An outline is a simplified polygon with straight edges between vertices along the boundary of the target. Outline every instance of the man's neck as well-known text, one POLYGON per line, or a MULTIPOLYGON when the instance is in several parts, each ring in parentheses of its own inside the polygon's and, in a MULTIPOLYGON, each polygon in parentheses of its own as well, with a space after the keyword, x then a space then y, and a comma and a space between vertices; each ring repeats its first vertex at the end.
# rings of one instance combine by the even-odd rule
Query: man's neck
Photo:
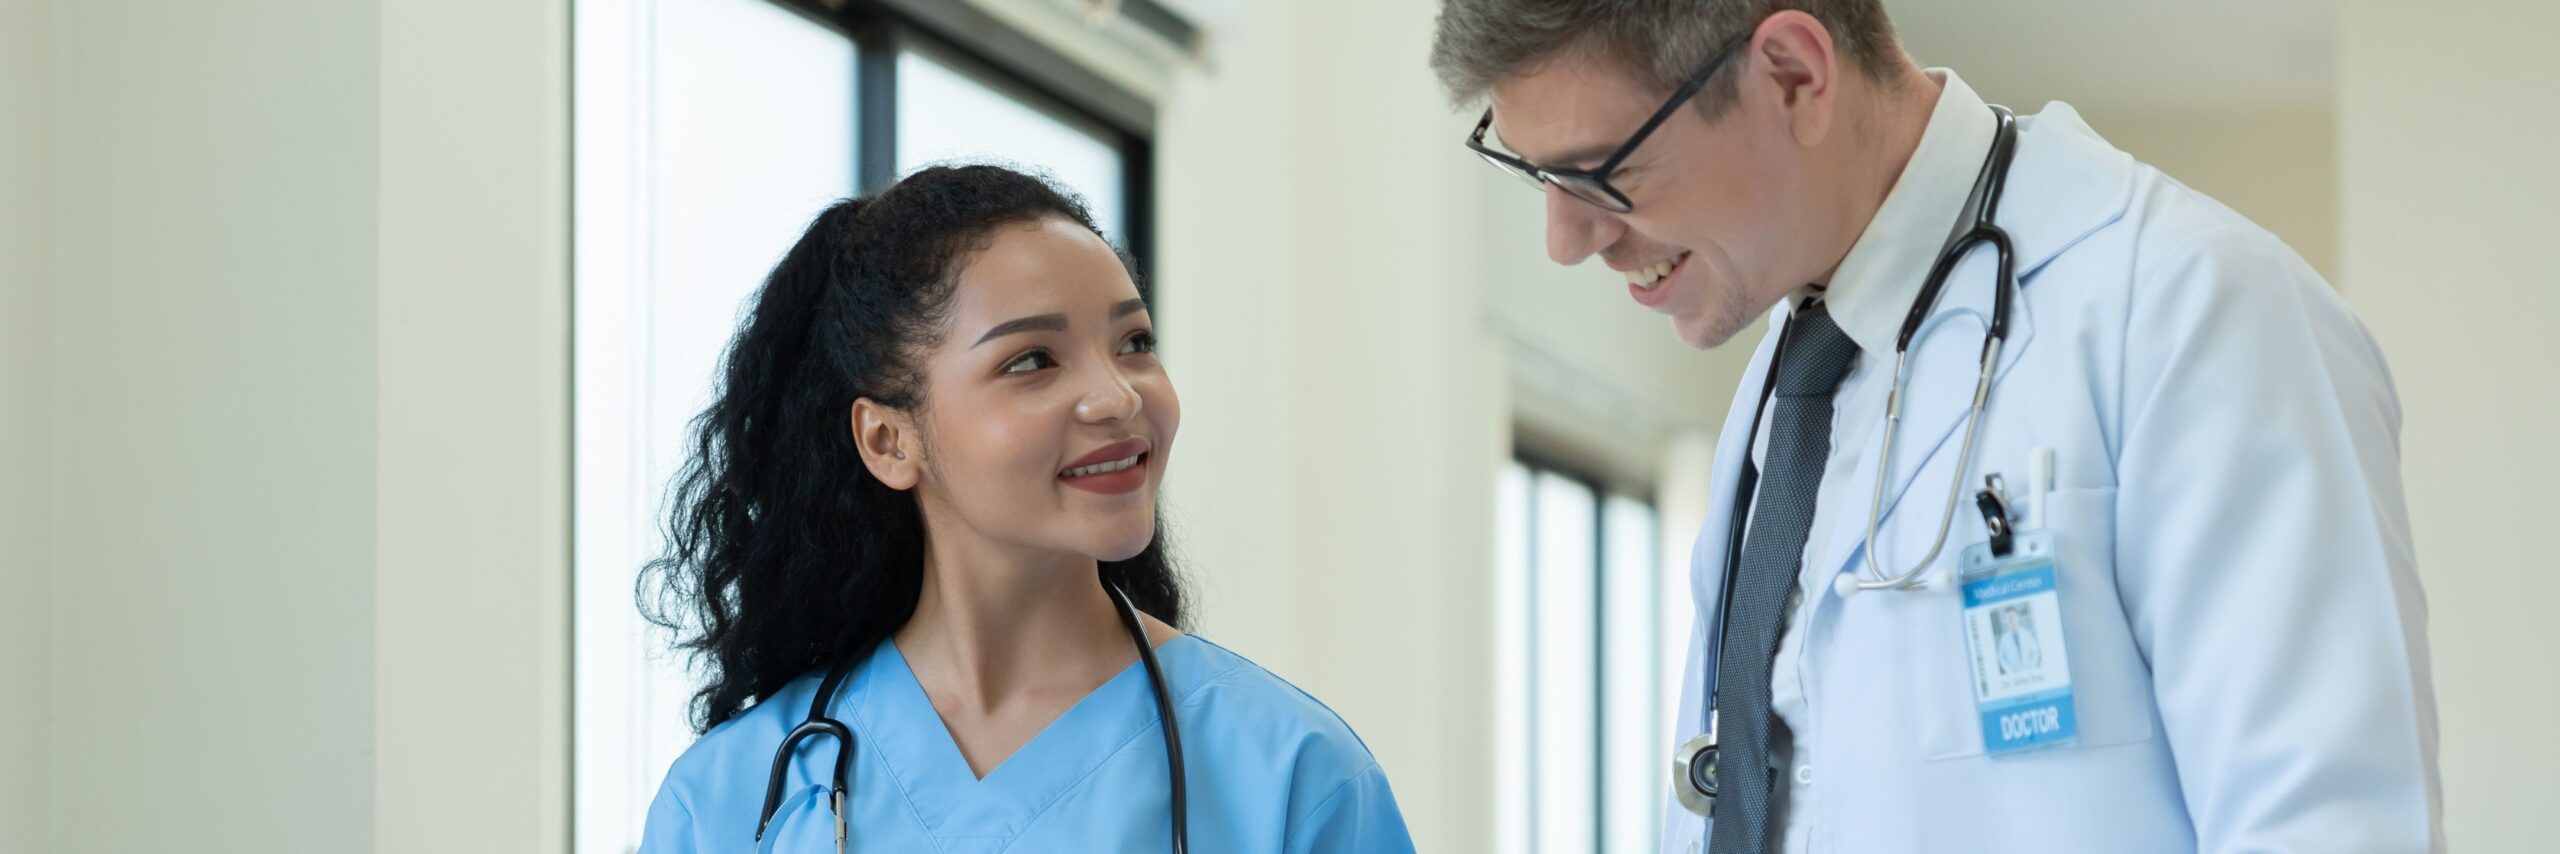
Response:
POLYGON ((1837 174, 1849 176, 1838 197, 1838 210, 1832 221, 1840 223, 1843 231, 1836 237, 1828 266, 1812 285, 1817 293, 1827 288, 1841 263, 1868 228, 1909 165, 1926 132, 1945 84, 1914 68, 1907 68, 1902 80, 1892 83, 1873 82, 1852 74, 1849 78, 1854 91, 1849 144, 1844 147, 1837 174))

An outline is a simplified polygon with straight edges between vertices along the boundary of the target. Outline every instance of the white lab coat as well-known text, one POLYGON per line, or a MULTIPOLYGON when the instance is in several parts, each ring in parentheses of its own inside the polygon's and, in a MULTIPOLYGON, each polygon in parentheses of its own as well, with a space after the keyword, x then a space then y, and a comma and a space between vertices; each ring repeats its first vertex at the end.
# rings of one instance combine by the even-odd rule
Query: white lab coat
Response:
POLYGON ((2040 645, 2032 631, 2010 630, 2000 636, 1997 646, 1997 662, 2002 673, 2025 673, 2042 667, 2042 653, 2040 645))
MULTIPOLYGON (((1830 575, 1859 568, 1881 430, 1834 432, 1865 439, 1855 495, 1824 493, 1819 501, 1856 504, 1811 533, 1814 553, 1842 558, 1811 570, 1801 670, 1821 762, 1810 817, 1812 850, 1848 852, 2404 852, 2442 849, 2441 802, 2425 616, 2398 470, 2399 405, 2378 346, 2319 276, 2272 235, 2104 142, 2065 104, 2025 118, 1998 220, 2012 235, 2020 287, 1961 508, 1940 567, 1985 533, 1968 497, 1988 473, 2001 472, 2020 500, 2031 448, 2054 447, 2059 463, 2044 522, 2057 536, 2063 629, 2079 719, 2078 744, 1987 758, 1969 689, 1958 597, 1950 592, 1830 593, 1830 575)), ((1978 369, 1980 332, 1991 310, 1991 252, 1982 250, 1958 266, 1914 355, 1881 533, 1887 556, 1906 561, 1926 552, 1937 523, 1978 369)), ((1672 745, 1702 731, 1729 521, 1753 412, 1777 336, 1764 338, 1740 384, 1718 446, 1708 517, 1694 548, 1692 582, 1698 612, 1672 745)), ((1703 847, 1707 823, 1673 803, 1666 808, 1665 852, 1703 847)))

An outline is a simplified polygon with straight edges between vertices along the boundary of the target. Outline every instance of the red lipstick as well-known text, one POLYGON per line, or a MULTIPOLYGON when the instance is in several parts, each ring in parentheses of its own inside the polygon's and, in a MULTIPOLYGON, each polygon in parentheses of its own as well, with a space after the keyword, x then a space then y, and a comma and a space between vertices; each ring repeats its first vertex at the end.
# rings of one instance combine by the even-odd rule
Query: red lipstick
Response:
POLYGON ((1105 495, 1117 495, 1132 492, 1146 485, 1152 444, 1144 437, 1134 437, 1105 445, 1074 460, 1058 473, 1060 481, 1070 487, 1105 495))

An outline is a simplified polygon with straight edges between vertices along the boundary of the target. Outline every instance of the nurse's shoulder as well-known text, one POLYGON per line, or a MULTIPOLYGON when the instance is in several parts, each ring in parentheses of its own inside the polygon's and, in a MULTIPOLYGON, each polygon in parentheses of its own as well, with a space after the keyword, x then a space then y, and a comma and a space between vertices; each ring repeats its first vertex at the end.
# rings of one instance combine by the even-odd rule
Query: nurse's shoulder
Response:
POLYGON ((737 846, 723 841, 751 838, 754 829, 748 825, 758 813, 775 747, 803 719, 822 673, 814 671, 786 684, 779 692, 731 716, 702 735, 672 763, 649 810, 641 850, 644 854, 674 854, 704 850, 732 850, 737 846))
MULTIPOLYGON (((1186 751, 1201 754, 1187 763, 1199 768, 1211 763, 1231 771, 1257 767, 1288 780, 1290 850, 1407 851, 1410 845, 1382 767, 1362 740, 1339 714, 1305 691, 1238 654, 1193 634, 1177 642, 1193 645, 1182 657, 1184 673, 1168 673, 1183 697, 1178 706, 1186 751)), ((1254 775, 1228 774, 1221 777, 1250 780, 1254 775)))

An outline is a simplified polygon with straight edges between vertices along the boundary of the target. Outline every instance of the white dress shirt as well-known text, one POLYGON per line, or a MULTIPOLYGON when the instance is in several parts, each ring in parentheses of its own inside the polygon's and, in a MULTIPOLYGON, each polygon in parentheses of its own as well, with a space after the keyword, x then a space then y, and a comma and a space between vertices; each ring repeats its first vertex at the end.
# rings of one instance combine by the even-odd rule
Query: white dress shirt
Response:
MULTIPOLYGON (((1899 329, 1934 260, 1955 225, 1997 129, 1987 104, 1949 69, 1930 69, 1927 74, 1944 85, 1925 131, 1899 179, 1825 288, 1799 290, 1789 304, 1817 297, 1860 349, 1856 365, 1835 392, 1832 438, 1811 530, 1826 530, 1837 514, 1866 514, 1873 483, 1858 476, 1867 439, 1881 427, 1899 329)), ((1809 539, 1770 676, 1772 708, 1782 724, 1772 733, 1772 761, 1784 771, 1771 808, 1786 852, 1809 851, 1812 828, 1819 818, 1815 763, 1821 734, 1811 730, 1809 708, 1820 686, 1808 683, 1800 666, 1803 643, 1800 628, 1807 623, 1812 597, 1832 595, 1827 580, 1812 582, 1803 568, 1836 566, 1849 555, 1818 554, 1824 543, 1809 539)), ((1764 467, 1769 424, 1764 421, 1754 439, 1753 464, 1764 467)))

